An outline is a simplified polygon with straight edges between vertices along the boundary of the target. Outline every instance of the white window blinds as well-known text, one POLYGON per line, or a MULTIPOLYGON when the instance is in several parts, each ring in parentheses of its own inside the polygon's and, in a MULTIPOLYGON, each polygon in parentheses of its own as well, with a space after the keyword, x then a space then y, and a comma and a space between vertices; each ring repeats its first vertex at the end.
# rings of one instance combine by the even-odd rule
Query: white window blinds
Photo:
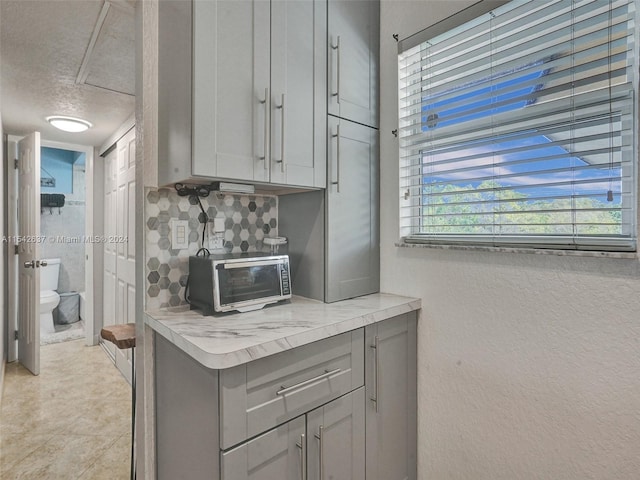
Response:
POLYGON ((409 242, 458 243, 608 250, 635 250, 637 213, 635 95, 637 56, 633 0, 581 0, 535 1, 517 0, 399 54, 400 164, 401 235, 409 242))

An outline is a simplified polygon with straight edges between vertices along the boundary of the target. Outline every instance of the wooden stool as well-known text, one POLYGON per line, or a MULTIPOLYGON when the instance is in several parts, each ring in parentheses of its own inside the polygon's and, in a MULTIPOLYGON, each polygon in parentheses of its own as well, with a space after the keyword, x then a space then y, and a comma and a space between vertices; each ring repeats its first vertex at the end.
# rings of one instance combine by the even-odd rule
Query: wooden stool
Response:
POLYGON ((101 330, 101 337, 106 340, 111 342, 119 349, 125 349, 132 348, 132 395, 132 411, 131 434, 131 459, 130 476, 131 480, 136 479, 135 456, 135 429, 136 407, 136 389, 135 366, 135 352, 136 340, 135 323, 129 323, 127 324, 118 324, 105 327, 101 330))

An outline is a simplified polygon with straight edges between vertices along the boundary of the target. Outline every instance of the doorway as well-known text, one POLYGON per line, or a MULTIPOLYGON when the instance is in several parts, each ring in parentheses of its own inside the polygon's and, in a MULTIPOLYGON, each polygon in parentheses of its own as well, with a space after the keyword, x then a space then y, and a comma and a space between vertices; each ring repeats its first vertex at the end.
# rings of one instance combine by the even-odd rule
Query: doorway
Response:
MULTIPOLYGON (((36 236, 39 243, 40 259, 53 260, 46 268, 59 270, 55 289, 60 298, 60 303, 52 313, 52 317, 62 321, 52 322, 50 332, 40 331, 40 343, 45 344, 74 339, 83 338, 86 345, 95 345, 97 341, 94 313, 95 292, 93 287, 95 242, 90 241, 97 236, 94 227, 94 148, 88 146, 42 140, 41 144, 40 191, 45 201, 26 213, 39 218, 40 229, 36 236), (61 319, 59 314, 62 307, 67 308, 66 315, 61 319), (75 309, 80 323, 76 325, 75 309)), ((9 281, 9 332, 18 331, 19 305, 17 282, 19 268, 17 255, 9 255, 8 262, 9 281)), ((8 171, 8 235, 14 237, 18 236, 18 183, 14 168, 10 165, 8 171)), ((18 137, 8 136, 9 157, 18 158, 18 137)), ((10 362, 18 358, 17 343, 9 341, 6 359, 10 362)))
MULTIPOLYGON (((40 235, 43 240, 39 254, 49 265, 41 270, 41 291, 54 286, 59 298, 59 304, 52 310, 53 315, 45 321, 41 320, 40 345, 80 339, 85 337, 84 324, 86 320, 86 290, 92 286, 85 277, 85 247, 89 239, 85 234, 86 206, 86 152, 50 147, 44 141, 41 147, 41 176, 40 235), (49 285, 44 285, 47 278, 49 285)), ((41 303, 41 317, 48 317, 48 312, 43 312, 41 303)))

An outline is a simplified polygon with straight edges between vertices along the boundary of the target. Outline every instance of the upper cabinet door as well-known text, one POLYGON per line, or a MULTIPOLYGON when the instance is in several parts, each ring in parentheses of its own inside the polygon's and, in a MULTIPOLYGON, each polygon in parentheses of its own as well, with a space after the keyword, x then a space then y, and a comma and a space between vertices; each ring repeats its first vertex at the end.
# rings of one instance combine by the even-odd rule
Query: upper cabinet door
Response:
POLYGON ((193 62, 192 175, 199 176, 256 181, 268 181, 269 151, 265 134, 268 130, 268 100, 265 96, 269 89, 270 21, 270 2, 247 0, 225 0, 193 2, 193 62))
POLYGON ((378 68, 379 46, 379 2, 372 0, 328 0, 328 32, 329 52, 328 113, 346 119, 377 128, 378 124, 378 68))
POLYGON ((270 94, 271 126, 271 183, 316 187, 324 187, 326 176, 326 104, 325 100, 326 82, 326 0, 313 0, 293 1, 273 0, 271 4, 271 90, 270 94))

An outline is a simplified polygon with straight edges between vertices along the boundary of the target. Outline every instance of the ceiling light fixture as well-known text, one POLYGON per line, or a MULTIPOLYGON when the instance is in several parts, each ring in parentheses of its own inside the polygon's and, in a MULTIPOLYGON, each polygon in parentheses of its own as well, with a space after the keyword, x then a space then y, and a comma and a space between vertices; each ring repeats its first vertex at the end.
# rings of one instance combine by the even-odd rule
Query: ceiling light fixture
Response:
POLYGON ((85 120, 77 118, 65 116, 50 116, 45 118, 51 125, 57 128, 66 132, 70 132, 75 133, 83 132, 87 130, 93 126, 91 123, 85 120))

